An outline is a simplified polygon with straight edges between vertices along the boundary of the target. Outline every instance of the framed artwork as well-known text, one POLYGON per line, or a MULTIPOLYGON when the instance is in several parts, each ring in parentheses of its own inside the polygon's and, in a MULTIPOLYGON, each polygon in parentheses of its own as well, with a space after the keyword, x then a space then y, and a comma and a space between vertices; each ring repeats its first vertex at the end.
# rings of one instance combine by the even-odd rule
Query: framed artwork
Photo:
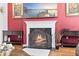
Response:
POLYGON ((3 7, 0 7, 0 13, 1 13, 5 12, 3 11, 3 7))
POLYGON ((13 18, 22 18, 23 16, 23 4, 21 3, 14 3, 12 4, 13 12, 13 18))
POLYGON ((55 3, 23 3, 23 9, 24 15, 23 13, 24 18, 36 18, 49 17, 57 17, 57 4, 55 3))
POLYGON ((0 3, 0 14, 6 13, 5 12, 6 8, 5 8, 4 4, 5 5, 4 3, 0 3))
POLYGON ((66 12, 67 16, 78 16, 79 14, 79 3, 67 3, 66 6, 66 12))

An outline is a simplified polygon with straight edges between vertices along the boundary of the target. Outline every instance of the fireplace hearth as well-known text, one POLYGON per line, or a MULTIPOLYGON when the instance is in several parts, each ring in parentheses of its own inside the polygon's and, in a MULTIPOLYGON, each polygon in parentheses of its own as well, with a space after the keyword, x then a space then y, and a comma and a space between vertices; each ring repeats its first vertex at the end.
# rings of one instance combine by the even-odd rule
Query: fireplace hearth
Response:
POLYGON ((51 28, 30 28, 29 41, 29 46, 30 48, 34 48, 47 49, 51 49, 52 47, 52 41, 51 28))

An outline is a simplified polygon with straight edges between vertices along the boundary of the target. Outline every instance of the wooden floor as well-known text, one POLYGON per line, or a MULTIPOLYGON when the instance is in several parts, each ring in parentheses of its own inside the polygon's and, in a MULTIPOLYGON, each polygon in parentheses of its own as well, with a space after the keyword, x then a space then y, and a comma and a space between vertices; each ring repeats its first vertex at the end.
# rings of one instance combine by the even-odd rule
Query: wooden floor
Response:
POLYGON ((29 56, 29 54, 28 54, 21 49, 23 48, 19 45, 14 45, 15 49, 11 52, 10 56, 29 56))
MULTIPOLYGON (((49 56, 75 56, 75 48, 69 47, 65 47, 61 48, 61 47, 57 50, 52 50, 49 52, 49 56)), ((15 45, 15 49, 11 52, 10 56, 29 56, 29 54, 27 54, 27 53, 23 51, 21 46, 15 45)))
POLYGON ((50 51, 49 56, 75 56, 75 48, 67 47, 65 47, 61 48, 61 47, 57 50, 56 50, 52 51, 54 50, 50 51))

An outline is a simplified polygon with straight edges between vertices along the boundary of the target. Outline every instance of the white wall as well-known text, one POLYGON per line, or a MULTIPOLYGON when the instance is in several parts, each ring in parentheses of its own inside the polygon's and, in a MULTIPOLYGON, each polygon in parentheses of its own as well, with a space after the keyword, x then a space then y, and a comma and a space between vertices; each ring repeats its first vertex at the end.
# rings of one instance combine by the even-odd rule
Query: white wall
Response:
POLYGON ((6 3, 0 3, 0 9, 3 8, 3 13, 0 12, 0 42, 2 42, 3 38, 3 32, 1 31, 6 30, 8 30, 8 4, 6 3))

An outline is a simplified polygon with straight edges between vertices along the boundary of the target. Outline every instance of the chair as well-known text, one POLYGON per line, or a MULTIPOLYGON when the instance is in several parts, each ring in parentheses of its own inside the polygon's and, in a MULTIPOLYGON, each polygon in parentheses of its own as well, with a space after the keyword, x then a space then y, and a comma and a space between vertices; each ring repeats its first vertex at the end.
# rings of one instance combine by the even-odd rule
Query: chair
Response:
POLYGON ((56 45, 56 49, 60 48, 58 47, 61 46, 61 36, 60 32, 55 31, 57 32, 55 33, 56 45))

